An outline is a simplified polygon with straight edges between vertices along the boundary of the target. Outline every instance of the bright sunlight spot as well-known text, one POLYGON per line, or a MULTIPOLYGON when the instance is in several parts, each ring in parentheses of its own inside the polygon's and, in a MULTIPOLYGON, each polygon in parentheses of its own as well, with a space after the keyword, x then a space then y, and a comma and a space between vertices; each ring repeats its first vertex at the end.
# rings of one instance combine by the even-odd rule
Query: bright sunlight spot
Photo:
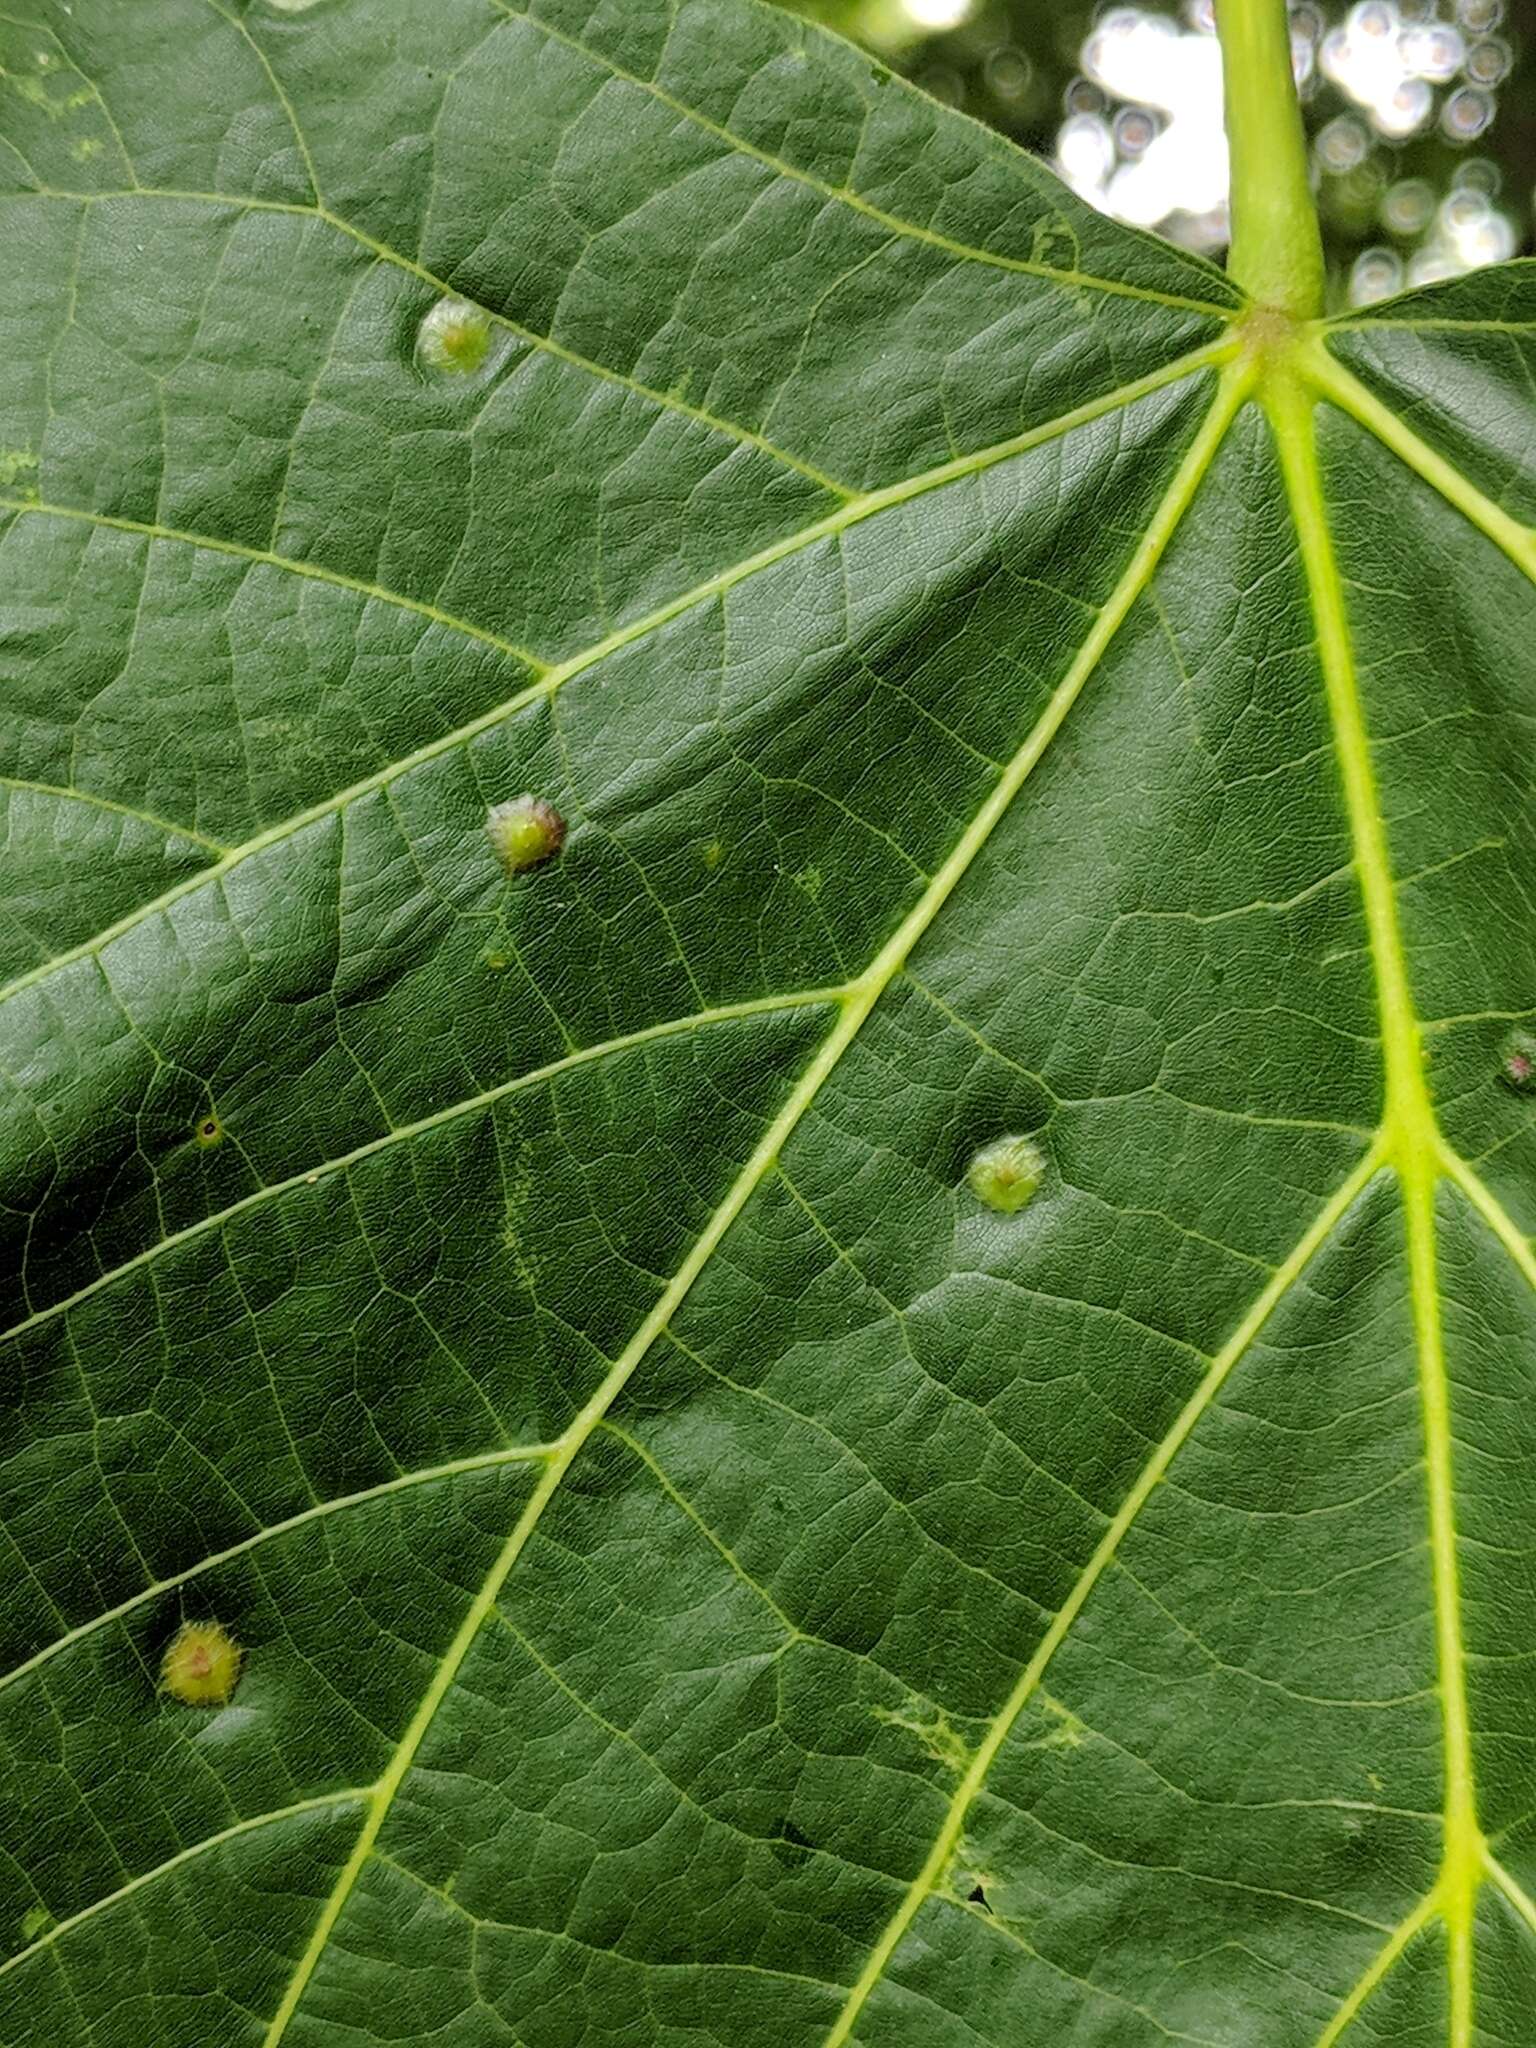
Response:
MULTIPOLYGON (((1328 85, 1350 107, 1324 123, 1313 139, 1314 179, 1326 219, 1331 206, 1360 216, 1393 239, 1363 249, 1348 272, 1348 297, 1358 305, 1509 257, 1519 242, 1514 220, 1497 206, 1498 174, 1488 158, 1465 159, 1448 194, 1419 178, 1391 178, 1393 156, 1415 136, 1434 133, 1459 150, 1483 137, 1497 112, 1497 88, 1511 68, 1511 48, 1497 33, 1503 18, 1502 0, 1361 0, 1343 14, 1302 0, 1291 7, 1293 70, 1304 101, 1328 85)), ((1218 253, 1228 240, 1228 159, 1223 128, 1221 60, 1211 0, 1188 0, 1179 17, 1151 7, 1111 6, 1100 15, 1080 48, 1081 79, 1070 89, 1054 152, 1057 170, 1081 197, 1117 218, 1168 234, 1186 245, 1218 253)), ((907 10, 968 8, 971 0, 903 0, 907 10)))

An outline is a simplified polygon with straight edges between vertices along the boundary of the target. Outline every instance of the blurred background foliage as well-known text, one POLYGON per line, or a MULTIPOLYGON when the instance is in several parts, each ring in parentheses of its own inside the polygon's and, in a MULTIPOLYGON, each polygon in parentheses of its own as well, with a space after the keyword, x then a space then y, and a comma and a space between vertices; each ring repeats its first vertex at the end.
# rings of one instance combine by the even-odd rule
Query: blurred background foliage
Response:
MULTIPOLYGON (((1290 0, 1293 59, 1308 128, 1335 305, 1359 304, 1532 249, 1536 177, 1536 0, 1290 0)), ((1083 197, 1107 211, 1220 258, 1227 239, 1225 143, 1221 123, 1221 74, 1212 0, 1166 0, 1160 5, 1082 5, 1079 0, 800 0, 803 10, 864 45, 931 92, 1046 158, 1083 197)))

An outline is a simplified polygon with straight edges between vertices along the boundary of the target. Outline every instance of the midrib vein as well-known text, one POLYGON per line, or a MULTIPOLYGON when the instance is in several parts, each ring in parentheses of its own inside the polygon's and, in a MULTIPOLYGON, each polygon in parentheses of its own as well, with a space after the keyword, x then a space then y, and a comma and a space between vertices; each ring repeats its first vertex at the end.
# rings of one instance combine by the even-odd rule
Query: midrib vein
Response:
MULTIPOLYGON (((103 930, 0 987, 0 1004, 83 958, 87 958, 188 894, 218 883, 233 868, 429 762, 475 739, 621 650, 647 638, 696 606, 713 600, 777 564, 880 513, 981 473, 1218 365, 1231 363, 1241 344, 1230 337, 1204 347, 1009 439, 853 500, 697 584, 549 669, 516 695, 299 813, 263 829, 219 860, 135 908, 103 930)), ((143 527, 76 508, 48 507, 64 516, 139 531, 239 555, 245 550, 191 533, 143 527)), ((22 513, 41 509, 35 501, 4 501, 0 509, 22 513)), ((388 602, 393 595, 379 586, 355 586, 388 602)), ((304 569, 326 581, 345 582, 327 572, 304 569)), ((455 623, 447 614, 437 614, 438 622, 450 627, 455 623)), ((289 558, 257 557, 280 566, 289 558)))
POLYGON ((859 979, 846 990, 837 1022, 806 1068, 682 1264, 578 1416, 553 1446, 543 1475, 457 1630, 369 1803, 363 1826, 264 2038, 263 2048, 277 2048, 293 2018, 431 1725, 511 1573, 577 1456, 677 1310, 888 988, 971 866, 1050 744, 1160 561, 1253 380, 1246 365, 1232 364, 1223 374, 1215 399, 1132 556, 1037 722, 918 901, 859 979))
POLYGON ((1408 980, 1389 851, 1357 680, 1345 599, 1327 515, 1318 462, 1313 391, 1285 373, 1275 374, 1265 394, 1304 567, 1372 959, 1382 1040, 1385 1081, 1381 1143, 1402 1190, 1409 1284, 1418 1360, 1444 1755, 1444 1825, 1442 1865, 1435 1896, 1446 1929, 1450 1982, 1449 2048, 1471 2048, 1473 2016, 1472 1921, 1485 1852, 1477 1815, 1463 1644, 1455 1520, 1452 1419, 1436 1278, 1435 1192, 1446 1154, 1425 1080, 1421 1031, 1408 980))

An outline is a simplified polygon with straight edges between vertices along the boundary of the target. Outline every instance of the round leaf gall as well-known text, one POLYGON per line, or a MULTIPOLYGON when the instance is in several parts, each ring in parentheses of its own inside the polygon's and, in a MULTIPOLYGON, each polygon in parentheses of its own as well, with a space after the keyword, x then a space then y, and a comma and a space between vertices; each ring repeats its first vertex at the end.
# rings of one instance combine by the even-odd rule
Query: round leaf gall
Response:
POLYGON ((1014 1213, 1024 1208, 1037 1192, 1045 1175, 1046 1161, 1039 1147, 1027 1136, 1006 1134, 977 1149, 966 1168, 966 1180, 973 1194, 986 1206, 1001 1213, 1014 1213))
POLYGON ((220 1622, 184 1622, 166 1651, 161 1666, 161 1688, 181 1703, 195 1707, 223 1706, 231 1698, 240 1675, 244 1652, 220 1622))
POLYGON ((1514 1030, 1505 1036, 1499 1048, 1500 1077, 1507 1087, 1519 1094, 1536 1094, 1536 1038, 1524 1031, 1514 1030))
POLYGON ((450 375, 469 375, 480 368, 488 355, 492 338, 492 320, 483 309, 462 298, 442 298, 427 311, 417 332, 417 357, 427 369, 450 375))
POLYGON ((508 874, 518 874, 558 855, 568 830, 563 816, 544 799, 525 793, 490 809, 485 828, 497 855, 508 874))

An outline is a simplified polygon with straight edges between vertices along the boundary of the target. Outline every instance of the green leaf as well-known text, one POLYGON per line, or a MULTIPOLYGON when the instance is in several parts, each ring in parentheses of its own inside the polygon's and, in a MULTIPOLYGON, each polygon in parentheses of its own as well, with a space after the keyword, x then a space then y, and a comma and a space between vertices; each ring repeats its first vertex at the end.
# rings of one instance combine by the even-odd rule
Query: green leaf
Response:
MULTIPOLYGON (((1514 263, 1327 326, 1260 307, 1207 264, 1092 215, 1036 164, 801 23, 738 1, 16 0, 0 29, 0 173, 8 265, 0 349, 0 793, 6 809, 0 1056, 7 1307, 0 1708, 0 2042, 12 2048, 1162 2048, 1527 2048, 1536 1980, 1536 1486, 1533 1021, 1536 265, 1514 263)), ((1252 216, 1245 277, 1280 262, 1252 216)), ((1226 0, 1245 37, 1271 0, 1226 0)))

